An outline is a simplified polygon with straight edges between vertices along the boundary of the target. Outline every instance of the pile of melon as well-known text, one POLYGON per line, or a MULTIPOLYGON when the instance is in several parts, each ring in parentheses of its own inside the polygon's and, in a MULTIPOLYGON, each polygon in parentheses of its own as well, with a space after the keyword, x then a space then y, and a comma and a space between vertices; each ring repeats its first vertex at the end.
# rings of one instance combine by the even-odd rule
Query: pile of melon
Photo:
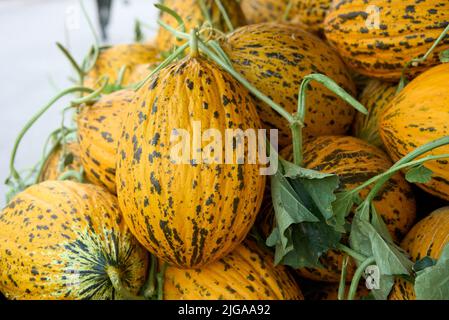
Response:
POLYGON ((159 29, 156 37, 108 47, 95 44, 82 63, 78 63, 62 45, 58 45, 76 71, 76 83, 53 98, 23 128, 12 151, 6 208, 0 212, 0 292, 8 299, 223 299, 228 300, 379 299, 404 300, 449 298, 449 2, 430 0, 415 5, 410 1, 316 0, 164 0, 160 6, 159 29), (62 111, 67 120, 51 134, 42 158, 30 173, 17 170, 14 165, 18 147, 27 130, 50 108, 62 107, 57 101, 68 94, 72 103, 62 111), (233 138, 231 145, 216 143, 217 135, 225 137, 229 130, 248 132, 255 130, 265 139, 255 160, 250 154, 250 137, 233 138), (277 170, 264 175, 262 157, 266 155, 277 170), (228 160, 228 153, 242 147, 245 152, 228 160))

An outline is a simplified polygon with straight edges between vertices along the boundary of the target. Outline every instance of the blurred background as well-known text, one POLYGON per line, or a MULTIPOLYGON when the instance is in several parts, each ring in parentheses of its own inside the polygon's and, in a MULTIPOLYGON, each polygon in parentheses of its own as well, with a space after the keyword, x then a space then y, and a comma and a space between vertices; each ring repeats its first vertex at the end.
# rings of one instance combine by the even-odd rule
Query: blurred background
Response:
MULTIPOLYGON (((55 43, 60 42, 68 48, 77 61, 81 61, 93 43, 94 37, 84 16, 79 0, 0 0, 0 107, 1 111, 0 122, 0 207, 5 206, 5 195, 7 188, 3 183, 9 174, 9 159, 17 134, 30 118, 55 95, 63 89, 71 86, 70 77, 75 74, 67 60, 57 48, 55 43)), ((158 10, 152 5, 159 0, 84 0, 83 4, 94 25, 96 33, 101 37, 104 30, 109 37, 101 42, 106 44, 130 43, 134 38, 134 26, 137 18, 147 26, 142 29, 146 38, 150 39, 156 34, 158 10), (102 30, 100 22, 106 27, 102 30)), ((16 158, 16 166, 19 170, 30 168, 41 158, 45 140, 52 131, 60 126, 62 109, 67 106, 67 99, 56 103, 33 127, 27 134, 22 142, 16 158)))

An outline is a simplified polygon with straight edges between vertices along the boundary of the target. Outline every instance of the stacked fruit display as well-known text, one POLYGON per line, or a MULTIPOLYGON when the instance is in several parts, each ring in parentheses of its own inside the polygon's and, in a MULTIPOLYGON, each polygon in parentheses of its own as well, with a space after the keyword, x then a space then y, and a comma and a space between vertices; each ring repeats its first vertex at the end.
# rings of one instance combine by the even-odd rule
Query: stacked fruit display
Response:
POLYGON ((8 203, 0 214, 0 290, 7 299, 305 299, 449 299, 449 63, 449 3, 427 0, 417 5, 403 1, 372 0, 334 1, 210 0, 166 0, 158 5, 160 29, 154 41, 103 47, 96 44, 80 65, 62 45, 58 45, 77 71, 79 82, 56 96, 33 117, 19 135, 11 156, 8 203), (72 121, 53 132, 44 157, 28 177, 13 166, 21 139, 39 117, 65 95, 71 95, 72 121), (251 131, 260 138, 256 156, 251 153, 251 131), (270 165, 278 170, 262 173, 270 165))

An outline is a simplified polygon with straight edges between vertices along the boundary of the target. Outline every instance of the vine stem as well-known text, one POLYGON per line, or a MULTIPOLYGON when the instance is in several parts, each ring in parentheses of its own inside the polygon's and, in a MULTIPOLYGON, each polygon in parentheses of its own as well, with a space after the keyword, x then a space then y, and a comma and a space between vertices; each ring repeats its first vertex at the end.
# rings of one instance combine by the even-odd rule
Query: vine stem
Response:
POLYGON ((296 120, 290 113, 280 106, 274 102, 264 94, 256 88, 250 84, 247 80, 230 66, 229 66, 224 62, 220 59, 220 57, 213 52, 199 39, 199 46, 201 50, 205 53, 215 62, 226 71, 232 75, 236 79, 259 99, 267 104, 283 117, 290 123, 294 123, 296 120))
POLYGON ((157 299, 159 300, 163 300, 164 294, 163 296, 164 284, 165 273, 168 265, 166 264, 168 263, 163 263, 160 271, 157 275, 157 284, 158 288, 157 293, 157 299))
POLYGON ((415 58, 410 61, 406 63, 402 71, 401 76, 397 90, 396 94, 400 92, 404 87, 406 83, 405 76, 405 74, 410 65, 415 66, 419 64, 424 62, 433 51, 444 38, 447 34, 449 31, 449 23, 429 49, 424 55, 423 57, 419 58, 415 58))
POLYGON ((302 122, 299 121, 292 124, 291 125, 292 139, 293 151, 293 155, 294 163, 298 166, 302 166, 303 162, 303 156, 302 151, 303 147, 302 126, 303 128, 302 122))
POLYGON ((63 137, 57 137, 61 132, 64 132, 64 134, 68 135, 74 132, 76 132, 76 129, 70 128, 65 128, 63 131, 62 128, 58 128, 49 135, 45 142, 41 157, 41 159, 39 163, 39 168, 37 171, 37 175, 35 176, 34 183, 35 184, 39 183, 40 178, 42 177, 46 162, 53 152, 57 150, 57 149, 60 145, 62 138, 63 137), (49 146, 52 139, 56 140, 53 144, 49 151, 47 151, 48 147, 49 146), (57 138, 55 138, 56 135, 57 138))
MULTIPOLYGON (((155 7, 163 12, 164 12, 172 16, 177 21, 178 25, 178 26, 181 30, 182 34, 186 32, 185 24, 181 16, 175 11, 159 3, 160 4, 154 4, 155 7)), ((183 38, 179 38, 177 39, 181 39, 183 38)))
POLYGON ((61 43, 57 42, 56 43, 57 46, 64 55, 69 61, 72 66, 75 70, 79 77, 79 84, 82 84, 83 82, 84 76, 85 74, 81 67, 78 64, 74 58, 70 53, 67 48, 64 47, 61 43))
POLYGON ((188 41, 187 43, 176 49, 174 53, 173 53, 168 57, 157 67, 153 70, 151 72, 148 76, 134 87, 135 92, 136 91, 140 89, 152 76, 167 66, 179 56, 189 45, 188 41))
POLYGON ((139 19, 135 19, 134 30, 134 41, 140 43, 141 43, 144 38, 144 37, 141 26, 142 26, 141 22, 139 19))
POLYGON ((348 295, 348 300, 354 300, 356 294, 360 279, 361 279, 363 273, 368 266, 376 262, 374 257, 368 257, 356 270, 353 279, 352 279, 348 295))
POLYGON ((302 81, 299 89, 296 115, 294 117, 295 121, 292 125, 291 123, 292 129, 293 147, 294 161, 296 165, 301 166, 303 161, 302 148, 302 128, 304 127, 306 111, 306 95, 309 84, 312 81, 317 81, 348 103, 358 111, 366 115, 368 113, 367 109, 334 81, 325 75, 316 73, 318 74, 310 74, 305 76, 302 81))
POLYGON ((338 300, 344 300, 346 285, 347 268, 349 257, 345 255, 342 262, 342 269, 339 286, 338 291, 338 300))
POLYGON ((197 0, 203 15, 203 16, 208 23, 213 27, 213 22, 208 9, 204 1, 205 0, 197 0))
POLYGON ((355 194, 359 192, 371 184, 377 181, 377 185, 372 189, 370 193, 376 188, 377 190, 381 188, 384 183, 390 179, 392 175, 401 170, 410 166, 418 165, 431 160, 435 160, 443 158, 448 158, 449 155, 444 155, 428 156, 418 160, 414 161, 413 160, 422 155, 432 150, 440 147, 449 144, 449 136, 447 136, 424 145, 416 149, 395 163, 390 169, 383 173, 368 180, 364 183, 348 192, 351 194, 355 194))
POLYGON ((190 48, 190 56, 193 57, 197 57, 199 54, 198 47, 198 43, 197 30, 198 29, 194 28, 191 30, 190 37, 190 44, 189 42, 190 48))
POLYGON ((233 68, 232 66, 232 62, 226 54, 216 40, 212 40, 207 43, 216 51, 216 52, 223 60, 229 67, 233 68))
POLYGON ((20 176, 16 169, 14 164, 18 148, 24 136, 28 131, 41 116, 55 103, 60 99, 65 96, 72 93, 77 92, 92 92, 92 89, 80 86, 76 86, 67 89, 58 94, 47 104, 36 113, 25 125, 19 133, 15 141, 11 155, 9 164, 10 174, 18 182, 20 187, 22 188, 24 187, 20 178, 20 176))
POLYGON ((144 298, 133 294, 130 292, 124 287, 120 277, 120 274, 116 267, 111 266, 107 266, 106 272, 116 292, 117 292, 121 299, 126 300, 144 300, 144 298))
POLYGON ((215 3, 217 6, 224 19, 228 29, 232 33, 235 29, 227 12, 221 1, 222 0, 215 0, 215 3))
POLYGON ((176 37, 181 40, 188 40, 190 39, 190 35, 184 32, 177 30, 171 26, 160 20, 157 21, 159 25, 167 30, 171 33, 176 37))
POLYGON ((346 253, 348 255, 357 261, 361 262, 365 260, 366 260, 367 257, 360 253, 350 248, 343 244, 339 243, 338 243, 336 247, 339 250, 346 253))
POLYGON ((82 167, 80 170, 80 171, 73 170, 69 170, 61 174, 58 178, 58 180, 62 181, 69 180, 73 178, 77 180, 80 183, 84 183, 84 171, 82 167))

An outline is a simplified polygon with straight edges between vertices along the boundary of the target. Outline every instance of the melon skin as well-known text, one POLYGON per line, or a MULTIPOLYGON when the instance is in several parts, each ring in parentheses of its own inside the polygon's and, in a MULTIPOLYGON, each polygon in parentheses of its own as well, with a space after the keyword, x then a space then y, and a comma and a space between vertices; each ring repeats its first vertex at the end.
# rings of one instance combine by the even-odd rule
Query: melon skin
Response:
MULTIPOLYGON (((370 1, 360 0, 334 0, 324 22, 325 35, 330 44, 337 50, 348 66, 359 73, 370 77, 393 82, 400 79, 405 64, 415 58, 421 57, 427 52, 449 23, 449 2, 437 0, 407 1, 374 0, 370 1)), ((449 48, 449 38, 447 34, 430 56, 421 64, 409 68, 410 75, 415 76, 439 63, 439 53, 449 48)))
MULTIPOLYGON (((252 99, 246 89, 215 64, 203 58, 189 56, 156 73, 136 94, 119 142, 116 182, 119 202, 127 223, 135 236, 146 248, 160 259, 180 268, 198 268, 221 258, 243 241, 255 221, 262 199, 265 183, 265 176, 260 175, 260 165, 250 163, 246 152, 242 164, 227 164, 223 161, 207 163, 201 159, 172 159, 173 152, 181 137, 181 129, 188 133, 190 138, 194 135, 194 122, 200 123, 203 129, 215 129, 225 138, 227 129, 259 129, 261 125, 252 99)), ((218 157, 219 151, 225 156, 225 143, 217 147, 214 156, 218 157)), ((209 141, 202 141, 200 150, 210 150, 209 141)))
MULTIPOLYGON (((449 136, 449 91, 446 86, 449 81, 449 64, 442 64, 430 69, 409 83, 390 103, 380 119, 380 135, 386 149, 393 160, 397 161, 417 148, 438 139, 449 136)), ((433 172, 431 181, 424 184, 416 184, 423 190, 444 200, 449 200, 449 158, 426 162, 424 166, 433 172)), ((449 154, 449 146, 446 145, 433 150, 423 156, 449 154)))

